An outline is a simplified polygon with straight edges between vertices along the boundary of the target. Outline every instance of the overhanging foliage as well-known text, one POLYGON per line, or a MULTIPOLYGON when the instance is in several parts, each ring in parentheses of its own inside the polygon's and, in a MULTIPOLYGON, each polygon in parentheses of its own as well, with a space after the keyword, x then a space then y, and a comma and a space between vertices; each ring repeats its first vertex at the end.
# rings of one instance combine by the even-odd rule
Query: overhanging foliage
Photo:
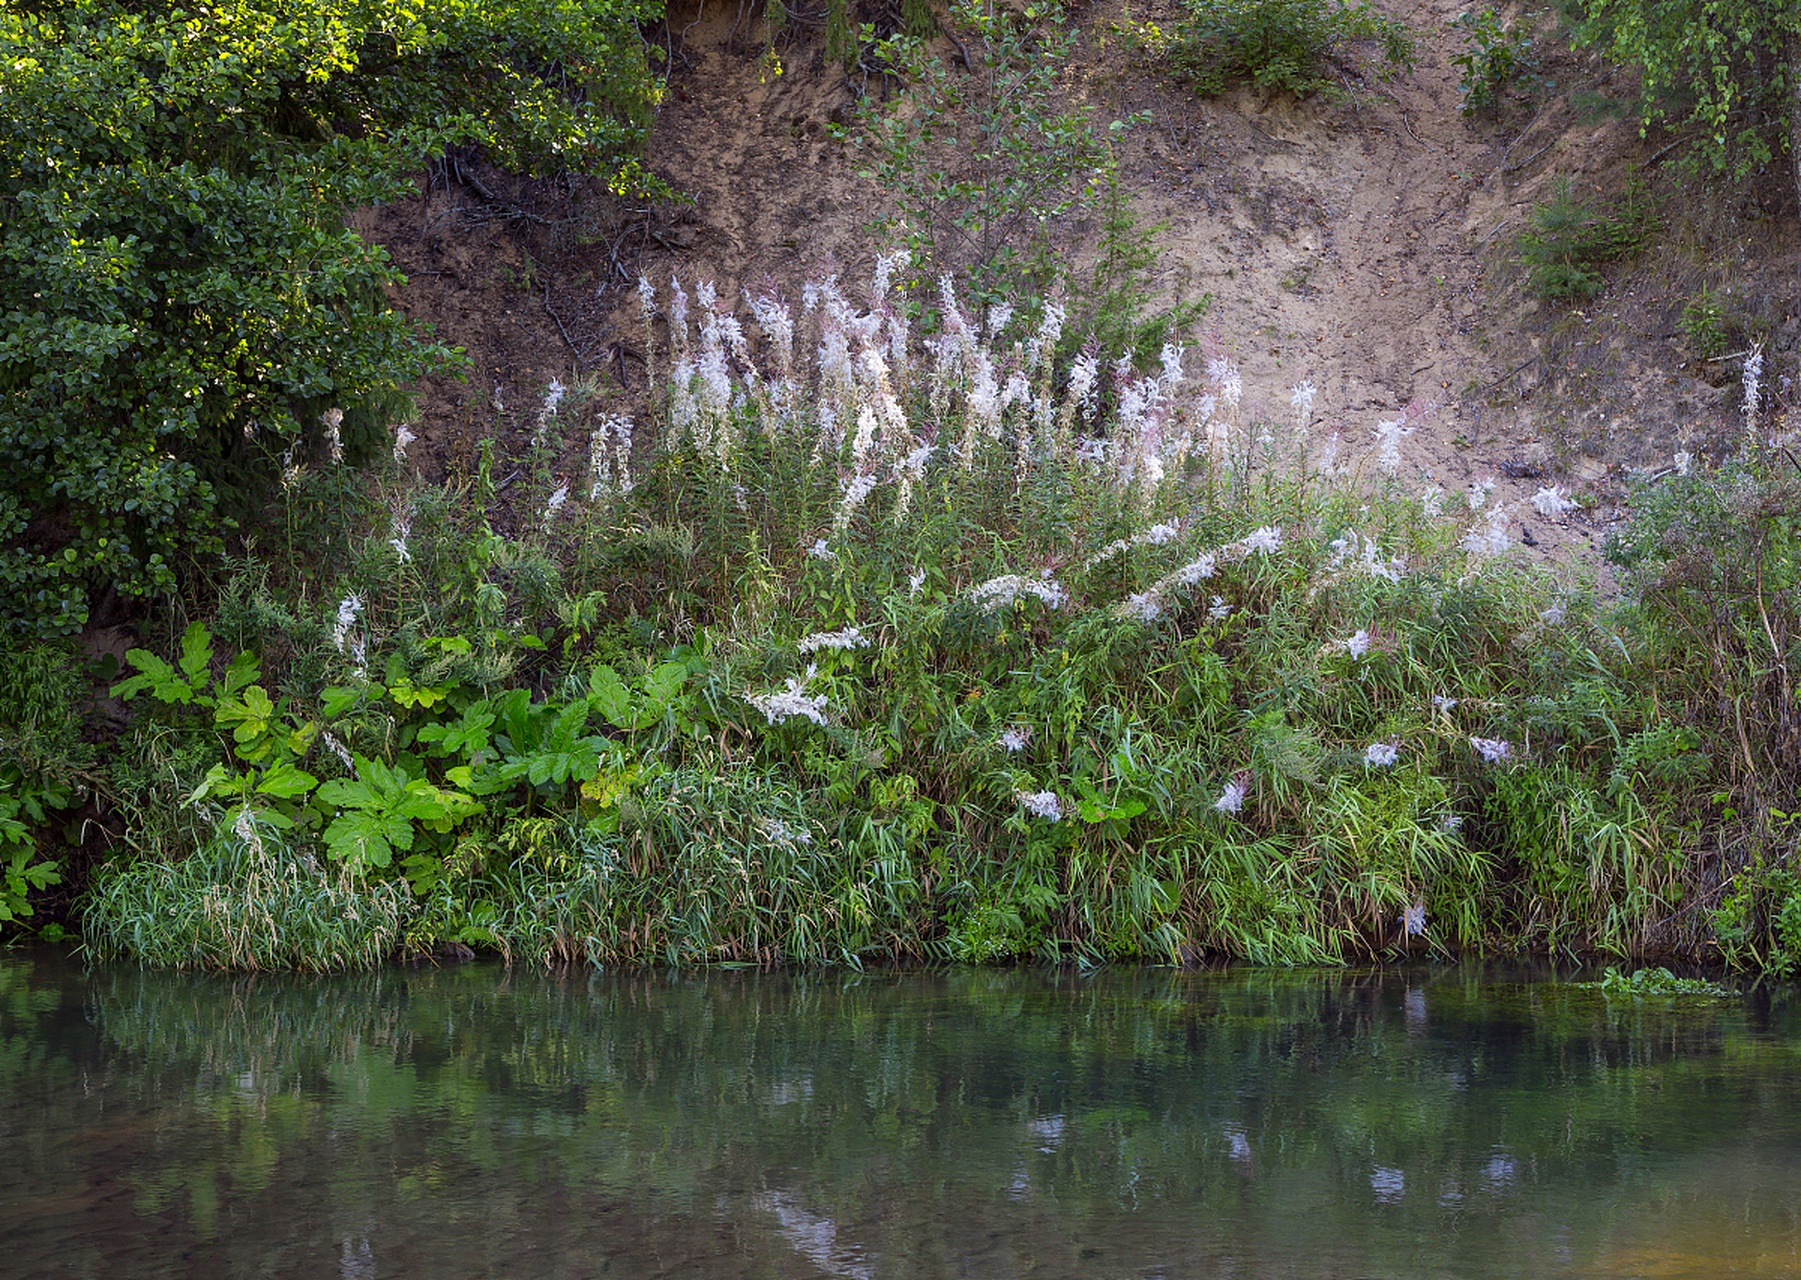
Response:
POLYGON ((482 143, 498 162, 521 170, 574 169, 603 176, 622 190, 646 181, 631 156, 659 92, 636 26, 661 10, 657 0, 429 0, 414 7, 392 0, 238 0, 187 8, 97 0, 0 3, 0 315, 0 627, 49 635, 79 629, 100 586, 137 596, 170 589, 182 558, 218 546, 228 519, 252 512, 287 456, 365 452, 403 402, 402 386, 455 353, 422 337, 384 303, 383 287, 399 278, 387 257, 343 226, 347 208, 396 196, 424 156, 451 143, 482 143))

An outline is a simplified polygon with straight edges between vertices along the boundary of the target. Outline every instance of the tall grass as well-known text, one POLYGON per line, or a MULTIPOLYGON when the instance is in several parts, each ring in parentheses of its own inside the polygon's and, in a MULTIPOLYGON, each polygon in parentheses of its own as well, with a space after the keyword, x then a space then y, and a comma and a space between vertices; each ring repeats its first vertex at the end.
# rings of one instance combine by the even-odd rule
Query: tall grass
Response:
POLYGON ((174 968, 325 971, 369 967, 382 962, 400 944, 408 911, 406 895, 398 885, 364 883, 354 874, 321 866, 311 853, 294 848, 241 809, 237 820, 173 867, 145 860, 98 879, 87 900, 83 923, 85 944, 101 957, 129 955, 149 964, 174 968))
MULTIPOLYGON (((862 305, 833 277, 811 282, 795 302, 761 291, 742 316, 707 286, 640 289, 650 352, 669 380, 652 422, 626 422, 583 387, 552 388, 520 459, 484 462, 464 490, 401 485, 332 598, 347 602, 326 627, 268 595, 234 615, 265 654, 288 645, 286 713, 305 767, 328 776, 357 757, 388 762, 406 787, 482 798, 406 828, 408 858, 365 870, 376 893, 411 888, 406 936, 593 963, 855 961, 866 957, 1326 961, 1387 952, 1557 946, 1627 953, 1699 940, 1702 919, 1669 924, 1694 873, 1682 860, 1682 799, 1705 784, 1706 766, 1655 773, 1633 765, 1660 715, 1629 648, 1583 596, 1497 558, 1513 513, 1480 487, 1459 501, 1403 478, 1397 442, 1420 421, 1418 405, 1350 441, 1310 436, 1312 386, 1292 388, 1289 415, 1258 417, 1217 334, 1141 370, 1089 351, 1058 365, 1064 311, 1051 302, 1028 329, 994 307, 979 332, 947 279, 927 288, 900 255, 882 259, 862 305), (500 465, 528 479, 502 503, 491 475, 500 465)), ((96 924, 109 947, 239 965, 250 950, 168 939, 202 932, 184 916, 159 937, 96 924)), ((169 879, 132 869, 101 887, 94 920, 151 920, 169 879)), ((199 859, 246 895, 278 891, 228 840, 199 859)), ((338 819, 322 788, 289 835, 297 857, 319 856, 308 833, 338 819)))

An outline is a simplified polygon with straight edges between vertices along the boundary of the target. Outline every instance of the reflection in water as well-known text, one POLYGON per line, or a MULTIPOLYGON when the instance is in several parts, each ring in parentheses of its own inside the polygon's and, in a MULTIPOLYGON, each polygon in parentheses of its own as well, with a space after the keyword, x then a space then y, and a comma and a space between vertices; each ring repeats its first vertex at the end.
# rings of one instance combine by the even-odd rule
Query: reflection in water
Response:
POLYGON ((1398 1204, 1403 1197, 1406 1187, 1406 1176, 1404 1170, 1377 1165, 1371 1170, 1369 1181, 1377 1203, 1398 1204))
POLYGON ((524 973, 477 966, 308 980, 232 979, 76 968, 54 955, 0 956, 0 1230, 19 1275, 780 1277, 1345 1276, 1801 1275, 1801 1016, 1767 994, 1741 1001, 1608 1002, 1593 990, 1474 968, 1368 972, 984 971, 774 974, 524 973))
POLYGON ((862 1261, 860 1249, 840 1247, 836 1225, 831 1218, 813 1214, 800 1206, 795 1195, 784 1191, 772 1191, 752 1196, 752 1205, 770 1213, 775 1219, 780 1231, 797 1253, 810 1261, 823 1273, 849 1277, 853 1280, 873 1280, 876 1272, 862 1261))

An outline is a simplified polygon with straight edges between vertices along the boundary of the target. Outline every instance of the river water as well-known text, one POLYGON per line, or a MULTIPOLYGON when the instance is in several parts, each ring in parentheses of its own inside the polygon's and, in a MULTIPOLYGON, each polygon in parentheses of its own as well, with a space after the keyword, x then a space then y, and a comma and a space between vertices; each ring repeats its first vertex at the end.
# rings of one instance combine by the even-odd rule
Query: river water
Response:
POLYGON ((230 979, 100 968, 37 951, 0 953, 0 1275, 11 1277, 705 1277, 823 1277, 1664 1277, 1801 1276, 1801 995, 1781 987, 1731 999, 1612 999, 1552 975, 1489 967, 1180 973, 1166 970, 547 974, 480 965, 316 979, 230 979))

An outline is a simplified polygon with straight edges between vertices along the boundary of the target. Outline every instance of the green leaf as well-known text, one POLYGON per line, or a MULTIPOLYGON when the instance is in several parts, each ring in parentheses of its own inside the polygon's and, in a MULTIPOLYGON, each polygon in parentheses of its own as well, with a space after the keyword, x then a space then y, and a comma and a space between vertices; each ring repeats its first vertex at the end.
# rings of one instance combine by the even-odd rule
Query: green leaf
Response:
POLYGON ((188 805, 194 805, 203 800, 216 797, 233 797, 243 794, 252 784, 254 775, 249 771, 234 773, 222 764, 216 764, 211 767, 198 785, 183 801, 188 805))
POLYGON ((686 663, 669 661, 660 664, 647 673, 644 678, 645 691, 659 706, 659 714, 673 702, 686 682, 689 674, 686 663))
POLYGON ((489 732, 497 717, 485 700, 466 707, 460 720, 450 724, 433 724, 422 727, 418 734, 419 741, 437 743, 441 750, 435 754, 472 756, 487 749, 491 739, 489 732))
POLYGON ((127 651, 126 657, 141 673, 117 683, 110 689, 110 696, 128 700, 147 688, 160 701, 167 705, 186 705, 191 703, 196 695, 192 684, 178 676, 171 665, 147 650, 135 648, 127 651))
POLYGON ((216 685, 216 692, 221 697, 231 696, 255 681, 260 673, 260 663, 256 656, 247 650, 238 654, 216 685))
POLYGON ((306 794, 318 785, 318 779, 290 762, 284 760, 268 769, 257 782, 255 790, 259 793, 285 799, 290 799, 306 794))
POLYGON ((448 684, 430 687, 415 686, 409 677, 402 675, 390 683, 389 694, 395 703, 404 708, 424 707, 429 709, 447 698, 453 686, 448 684))
POLYGON ((323 838, 330 856, 353 867, 388 868, 396 850, 410 850, 413 840, 413 823, 398 815, 374 813, 360 810, 341 814, 327 826, 323 838))
POLYGON ((322 713, 325 720, 330 721, 340 720, 359 707, 367 695, 364 689, 334 686, 326 688, 321 696, 322 713))
POLYGON ((629 730, 639 728, 633 696, 613 668, 607 665, 599 665, 590 673, 588 701, 591 707, 616 728, 629 730))
POLYGON ((276 744, 272 739, 276 709, 265 690, 255 684, 245 689, 241 699, 222 699, 215 708, 215 720, 222 727, 231 726, 237 755, 247 762, 255 763, 266 757, 276 744))
POLYGON ((209 632, 202 622, 194 621, 183 635, 180 668, 189 686, 197 690, 207 683, 213 651, 209 632))

